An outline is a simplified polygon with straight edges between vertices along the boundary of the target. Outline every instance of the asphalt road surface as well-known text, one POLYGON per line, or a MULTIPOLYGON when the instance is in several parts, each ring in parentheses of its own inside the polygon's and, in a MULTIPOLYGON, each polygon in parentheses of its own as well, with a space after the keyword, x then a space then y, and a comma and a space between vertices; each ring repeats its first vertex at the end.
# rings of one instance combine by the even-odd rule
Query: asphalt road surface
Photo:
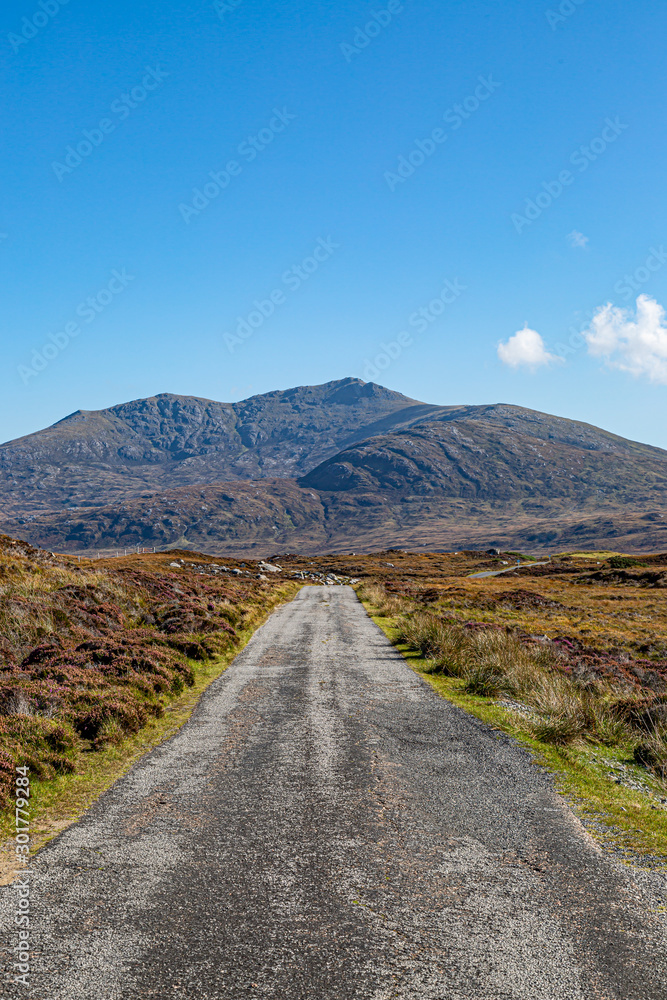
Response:
MULTIPOLYGON (((76 824, 38 854, 32 866, 33 968, 30 988, 4 985, 5 995, 60 1000, 132 1000, 136 998, 231 1000, 469 1000, 653 1000, 667 997, 667 954, 662 899, 599 851, 542 772, 512 742, 443 701, 414 674, 368 618, 349 587, 311 587, 276 612, 204 697, 188 724, 171 740, 145 757, 76 824)), ((0 912, 1 940, 12 945, 15 888, 4 888, 0 912)))
POLYGON ((536 562, 516 563, 505 569, 493 571, 487 571, 470 574, 469 578, 473 579, 494 577, 500 575, 513 572, 525 566, 533 567, 538 566, 548 565, 548 561, 543 561, 541 562, 536 562))

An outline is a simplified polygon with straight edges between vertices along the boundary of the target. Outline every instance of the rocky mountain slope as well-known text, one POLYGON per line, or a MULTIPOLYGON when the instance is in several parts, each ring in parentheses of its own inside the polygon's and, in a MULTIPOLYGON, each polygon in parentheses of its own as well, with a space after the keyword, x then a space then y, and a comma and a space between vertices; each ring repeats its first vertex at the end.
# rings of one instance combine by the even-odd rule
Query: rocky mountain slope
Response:
POLYGON ((291 479, 168 490, 96 508, 58 512, 0 521, 2 531, 60 552, 114 554, 136 546, 204 551, 218 556, 267 558, 275 553, 298 552, 304 554, 369 552, 395 548, 422 551, 498 548, 542 552, 601 549, 626 552, 667 551, 667 504, 620 504, 609 501, 580 502, 569 498, 502 502, 413 495, 399 492, 369 493, 351 491, 323 492, 301 487, 291 479))
POLYGON ((379 435, 354 445, 325 461, 300 480, 301 485, 325 491, 351 490, 377 494, 388 490, 425 496, 457 497, 498 502, 522 499, 547 502, 568 497, 579 502, 606 498, 618 503, 628 501, 650 504, 667 495, 667 452, 631 442, 590 426, 515 407, 499 406, 491 407, 462 407, 446 414, 427 417, 412 428, 379 435))
MULTIPOLYGON (((609 547, 631 551, 667 548, 667 452, 626 440, 589 425, 508 405, 429 407, 373 385, 351 380, 271 395, 237 404, 239 414, 254 413, 255 443, 238 444, 243 424, 220 431, 230 407, 198 401, 179 402, 175 412, 190 414, 177 426, 188 428, 189 453, 170 418, 176 397, 159 397, 92 415, 87 428, 117 421, 113 466, 107 433, 106 463, 87 463, 84 449, 92 449, 93 434, 83 435, 76 467, 81 477, 90 467, 91 485, 80 479, 77 486, 85 499, 81 505, 38 506, 37 495, 54 497, 53 479, 21 508, 20 494, 4 491, 3 531, 59 551, 120 550, 134 545, 199 549, 216 554, 267 555, 277 551, 323 552, 370 551, 388 547, 450 549, 489 546, 547 549, 609 547), (134 439, 161 443, 153 468, 142 452, 134 472, 123 446, 118 411, 133 428, 134 439), (292 470, 290 477, 250 478, 275 468, 292 470), (148 471, 154 468, 159 488, 146 489, 148 471), (315 441, 310 469, 304 441, 315 441), (168 442, 182 444, 168 459, 168 442), (347 446, 336 450, 335 439, 347 438, 347 446), (244 462, 250 467, 247 480, 242 479, 244 462), (155 413, 163 413, 158 434, 155 413)), ((48 436, 63 424, 35 436, 47 457, 48 436)), ((70 457, 78 441, 72 433, 70 457)))
POLYGON ((49 428, 0 446, 0 483, 1 509, 6 514, 109 502, 151 489, 227 481, 299 477, 346 446, 379 432, 405 426, 444 408, 423 404, 375 384, 349 378, 329 383, 269 393, 231 404, 192 397, 163 394, 97 411, 77 411, 49 428))

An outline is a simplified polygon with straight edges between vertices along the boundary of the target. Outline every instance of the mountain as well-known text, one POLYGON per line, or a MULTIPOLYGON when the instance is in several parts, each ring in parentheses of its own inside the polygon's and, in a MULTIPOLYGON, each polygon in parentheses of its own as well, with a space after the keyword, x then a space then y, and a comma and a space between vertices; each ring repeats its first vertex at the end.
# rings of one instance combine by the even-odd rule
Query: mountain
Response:
POLYGON ((379 435, 355 444, 326 460, 300 480, 301 485, 324 491, 363 491, 367 493, 393 492, 491 501, 532 500, 539 502, 567 498, 581 502, 604 497, 619 502, 651 503, 667 494, 667 451, 632 442, 591 426, 516 407, 501 405, 451 408, 447 413, 428 416, 411 428, 379 435))
POLYGON ((299 477, 346 446, 382 431, 405 426, 443 408, 424 404, 372 383, 350 378, 324 384, 273 392, 230 404, 192 397, 163 394, 97 411, 77 411, 46 430, 0 445, 0 494, 3 513, 18 513, 110 502, 151 489, 225 481, 299 477))
POLYGON ((185 397, 161 396, 62 421, 50 429, 0 448, 9 464, 4 470, 2 531, 60 551, 114 550, 135 545, 197 549, 220 555, 269 555, 277 551, 336 552, 404 548, 454 549, 492 546, 529 549, 608 548, 630 551, 667 549, 667 453, 582 423, 509 405, 433 407, 353 378, 338 382, 258 396, 239 404, 222 404, 185 397), (67 487, 66 476, 76 476, 79 505, 55 505, 67 487), (69 460, 65 474, 56 467, 56 454, 69 460), (20 500, 31 481, 45 484, 20 500))

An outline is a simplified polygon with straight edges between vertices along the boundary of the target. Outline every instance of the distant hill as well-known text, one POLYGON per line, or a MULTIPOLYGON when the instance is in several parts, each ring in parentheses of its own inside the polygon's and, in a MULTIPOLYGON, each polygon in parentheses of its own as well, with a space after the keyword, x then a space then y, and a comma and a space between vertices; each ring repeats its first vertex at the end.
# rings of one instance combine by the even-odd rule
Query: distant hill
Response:
POLYGON ((372 384, 349 380, 269 394, 233 405, 183 397, 163 396, 68 419, 41 433, 1 447, 3 531, 43 546, 64 551, 111 550, 134 545, 199 549, 215 554, 266 555, 281 551, 322 552, 371 551, 389 547, 443 549, 487 547, 550 549, 608 547, 630 551, 667 549, 667 452, 607 433, 589 425, 509 405, 431 407, 372 384), (67 476, 74 477, 79 504, 57 502, 67 491, 67 476), (64 457, 70 464, 56 468, 64 457))
POLYGON ((500 405, 451 408, 449 412, 424 418, 413 427, 379 435, 353 445, 326 460, 300 480, 301 485, 327 491, 353 490, 374 493, 390 490, 410 494, 466 498, 498 502, 523 499, 546 501, 568 497, 580 501, 604 497, 619 504, 626 501, 650 503, 667 497, 667 451, 628 441, 592 426, 512 406, 500 405))

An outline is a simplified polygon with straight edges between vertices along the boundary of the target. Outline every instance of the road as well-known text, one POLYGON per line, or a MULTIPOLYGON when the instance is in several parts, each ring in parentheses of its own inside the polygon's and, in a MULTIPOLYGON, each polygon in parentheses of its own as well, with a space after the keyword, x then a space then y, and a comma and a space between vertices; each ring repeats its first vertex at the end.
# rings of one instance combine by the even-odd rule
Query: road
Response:
POLYGON ((493 577, 515 571, 526 566, 534 567, 539 566, 548 565, 548 559, 547 561, 535 562, 529 562, 518 564, 513 564, 505 569, 493 571, 486 571, 470 574, 469 579, 476 579, 493 577))
MULTIPOLYGON (((32 989, 5 987, 6 995, 52 1000, 124 1000, 184 997, 200 1000, 359 1000, 655 1000, 667 997, 666 928, 651 881, 639 882, 599 851, 543 773, 508 739, 442 700, 414 674, 367 616, 350 587, 309 587, 275 613, 202 700, 191 719, 174 738, 145 757, 78 822, 38 854, 32 865, 33 962, 32 989)), ((16 891, 8 886, 0 899, 1 941, 10 942, 16 891)))

